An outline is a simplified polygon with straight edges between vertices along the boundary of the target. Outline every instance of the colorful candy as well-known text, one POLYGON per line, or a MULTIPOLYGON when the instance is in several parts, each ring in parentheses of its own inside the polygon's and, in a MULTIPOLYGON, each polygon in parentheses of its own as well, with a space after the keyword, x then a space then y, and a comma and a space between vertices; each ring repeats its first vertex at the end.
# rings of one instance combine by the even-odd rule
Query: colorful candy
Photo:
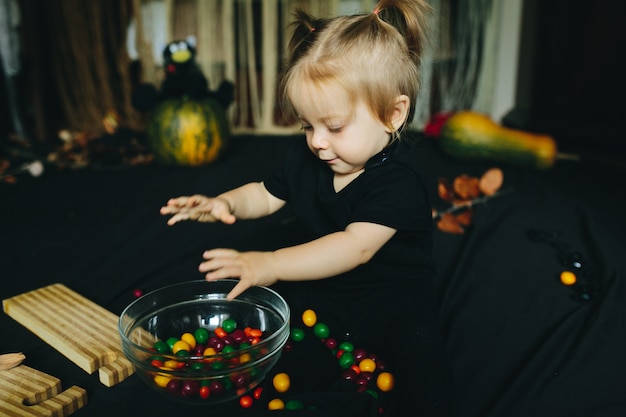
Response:
MULTIPOLYGON (((156 356, 149 358, 148 362, 154 367, 166 371, 179 370, 190 371, 190 379, 175 378, 156 372, 153 378, 154 384, 174 395, 179 395, 186 398, 198 397, 203 399, 224 394, 228 389, 247 390, 252 378, 251 373, 238 373, 229 378, 225 377, 208 381, 199 381, 193 378, 193 373, 206 370, 215 371, 221 371, 250 361, 263 354, 263 350, 259 349, 251 351, 246 349, 259 342, 264 337, 263 330, 250 328, 237 329, 237 323, 234 319, 225 319, 212 333, 205 328, 198 328, 193 332, 185 332, 179 337, 170 337, 164 340, 157 340, 153 345, 153 349, 156 353, 164 355, 173 355, 177 357, 168 359, 156 356), (238 350, 247 350, 238 354, 238 350)), ((251 406, 252 397, 249 397, 251 406)))
MULTIPOLYGON (((341 376, 343 380, 354 384, 356 391, 366 393, 379 400, 379 393, 391 391, 394 387, 395 382, 393 374, 385 370, 384 364, 373 354, 369 354, 365 349, 355 347, 349 340, 338 343, 336 339, 330 337, 330 329, 326 324, 317 321, 317 314, 312 309, 307 309, 302 315, 302 321, 305 326, 312 328, 313 332, 337 358, 339 367, 343 369, 341 376)), ((291 399, 286 402, 279 398, 275 398, 268 403, 268 410, 286 409, 295 410, 304 408, 304 404, 296 399, 291 399)), ((277 373, 272 380, 275 390, 280 393, 286 392, 290 386, 289 376, 285 373, 277 373)), ((298 342, 306 338, 303 330, 297 327, 292 327, 290 341, 298 342)), ((290 345, 284 350, 288 352, 294 348, 290 345)), ((381 415, 384 411, 382 407, 378 409, 381 415)))

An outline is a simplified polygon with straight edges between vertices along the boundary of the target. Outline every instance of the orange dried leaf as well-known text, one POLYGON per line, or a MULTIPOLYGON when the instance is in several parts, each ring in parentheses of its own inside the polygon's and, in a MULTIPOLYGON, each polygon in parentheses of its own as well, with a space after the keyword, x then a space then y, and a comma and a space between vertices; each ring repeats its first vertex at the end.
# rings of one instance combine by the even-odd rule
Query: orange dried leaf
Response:
POLYGON ((471 223, 473 216, 473 211, 469 210, 465 210, 465 211, 455 215, 455 219, 460 225, 465 226, 469 226, 471 223))
POLYGON ((479 182, 479 188, 482 193, 487 196, 490 196, 494 194, 499 190, 503 183, 503 173, 501 169, 497 168, 491 168, 484 173, 481 178, 479 182))
POLYGON ((437 224, 438 229, 445 232, 456 234, 464 234, 464 229, 459 224, 456 219, 455 216, 449 213, 443 213, 440 218, 437 224))
POLYGON ((463 200, 468 200, 476 198, 480 195, 479 180, 475 177, 471 177, 467 174, 463 174, 457 177, 456 177, 453 183, 453 190, 456 196, 463 200))
POLYGON ((439 197, 443 200, 447 202, 452 202, 454 195, 453 197, 453 192, 446 178, 439 178, 438 181, 438 191, 439 197))

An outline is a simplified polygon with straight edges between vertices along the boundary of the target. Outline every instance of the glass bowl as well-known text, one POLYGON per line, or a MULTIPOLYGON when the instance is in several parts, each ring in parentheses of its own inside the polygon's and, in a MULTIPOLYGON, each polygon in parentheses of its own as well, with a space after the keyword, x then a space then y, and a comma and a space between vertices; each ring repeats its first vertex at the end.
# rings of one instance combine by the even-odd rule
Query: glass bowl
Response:
POLYGON ((132 363, 138 376, 150 387, 168 397, 189 404, 216 404, 239 397, 259 384, 278 360, 289 335, 290 309, 285 300, 276 292, 266 287, 251 287, 233 301, 226 300, 226 296, 238 280, 223 280, 212 282, 198 280, 170 285, 146 294, 129 304, 120 315, 118 326, 124 354, 132 363))

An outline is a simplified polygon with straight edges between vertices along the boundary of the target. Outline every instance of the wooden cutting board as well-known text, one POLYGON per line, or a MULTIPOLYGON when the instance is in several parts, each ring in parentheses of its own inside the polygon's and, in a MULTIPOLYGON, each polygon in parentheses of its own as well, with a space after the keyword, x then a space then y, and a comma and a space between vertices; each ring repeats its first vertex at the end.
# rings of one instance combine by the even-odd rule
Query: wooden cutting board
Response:
POLYGON ((82 388, 74 385, 61 393, 61 383, 59 379, 24 365, 20 365, 12 369, 0 371, 0 415, 6 417, 63 417, 71 415, 87 403, 87 392, 82 388))
POLYGON ((3 300, 3 308, 5 313, 24 326, 89 374, 98 370, 101 383, 108 387, 115 385, 134 373, 134 368, 123 354, 117 326, 119 317, 61 284, 57 283, 3 300))

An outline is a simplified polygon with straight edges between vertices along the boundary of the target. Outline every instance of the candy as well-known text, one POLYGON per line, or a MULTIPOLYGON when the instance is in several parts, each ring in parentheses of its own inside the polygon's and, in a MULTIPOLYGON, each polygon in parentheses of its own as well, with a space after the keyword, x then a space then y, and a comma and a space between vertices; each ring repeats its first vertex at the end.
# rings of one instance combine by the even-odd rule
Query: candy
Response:
POLYGON ((245 408, 249 408, 252 407, 253 403, 253 399, 252 397, 248 395, 243 395, 245 396, 240 397, 240 403, 241 407, 245 408))
POLYGON ((302 409, 304 408, 304 404, 299 400, 293 399, 289 400, 285 403, 285 409, 290 410, 297 410, 302 409))
POLYGON ((194 332, 194 337, 197 343, 201 344, 205 344, 207 342, 209 335, 209 333, 207 329, 200 327, 194 332))
POLYGON ((276 391, 282 393, 286 392, 290 387, 290 379, 287 373, 277 373, 273 378, 273 385, 276 391))
POLYGON ((563 271, 560 275, 560 280, 563 284, 568 286, 572 285, 576 283, 577 279, 576 275, 573 272, 569 271, 563 271))
POLYGON ((317 337, 321 339, 325 339, 329 336, 330 332, 329 328, 326 324, 322 323, 317 323, 313 328, 314 333, 317 337))
POLYGON ((176 355, 179 351, 183 350, 184 351, 189 352, 191 349, 190 345, 185 341, 183 340, 178 340, 172 347, 172 353, 176 355))
POLYGON ((193 351, 191 350, 195 349, 197 343, 196 340, 195 336, 193 334, 186 332, 188 333, 185 333, 181 336, 181 340, 187 343, 189 347, 188 351, 193 351))
POLYGON ((350 352, 344 351, 339 358, 339 365, 343 368, 345 369, 350 367, 354 364, 355 360, 354 359, 354 355, 350 352))
POLYGON ((202 399, 206 399, 214 395, 221 395, 228 390, 235 389, 237 395, 243 395, 248 389, 255 370, 251 373, 241 372, 231 377, 232 381, 227 377, 218 380, 202 381, 194 378, 193 372, 202 372, 208 370, 221 373, 230 367, 236 367, 243 363, 251 361, 267 353, 267 349, 246 350, 240 354, 236 354, 237 350, 249 349, 254 343, 258 343, 263 336, 263 330, 250 328, 245 329, 236 329, 237 323, 233 318, 224 320, 212 333, 205 328, 198 328, 193 332, 185 332, 179 337, 170 337, 164 340, 158 340, 152 346, 156 354, 173 355, 180 358, 165 359, 159 356, 150 357, 147 362, 155 368, 169 371, 184 369, 190 372, 189 379, 155 373, 153 380, 156 385, 172 394, 188 398, 198 397, 202 399))
POLYGON ((205 399, 209 398, 210 394, 210 387, 208 386, 201 386, 199 390, 199 396, 203 399, 205 399))
POLYGON ((317 317, 316 312, 310 309, 308 309, 303 312, 302 316, 302 320, 305 326, 309 327, 313 327, 316 323, 317 321, 317 317))
POLYGON ((285 408, 285 404, 282 399, 276 398, 274 399, 272 399, 268 404, 268 410, 281 410, 285 408))
POLYGON ((301 341, 304 339, 305 335, 304 331, 302 329, 298 328, 292 328, 291 333, 291 339, 297 342, 301 341))
POLYGON ((354 345, 350 342, 343 342, 339 344, 338 348, 341 350, 349 352, 353 352, 354 350, 354 345))
POLYGON ((154 343, 153 348, 159 353, 167 353, 170 349, 170 348, 165 342, 161 341, 158 341, 154 343))
POLYGON ((361 371, 366 372, 374 372, 376 369, 376 362, 373 360, 369 358, 365 358, 359 362, 359 367, 361 371))
POLYGON ((159 387, 165 388, 172 378, 161 374, 156 374, 153 379, 156 385, 161 386, 159 387))
POLYGON ((193 397, 197 395, 198 395, 200 389, 200 385, 198 381, 194 380, 190 380, 182 382, 181 393, 184 397, 193 397))
MULTIPOLYGON (((339 343, 331 337, 329 327, 324 323, 318 322, 316 313, 310 309, 303 312, 302 319, 305 326, 312 327, 313 332, 337 358, 339 366, 344 369, 341 374, 341 379, 354 385, 357 392, 366 393, 379 400, 379 393, 391 391, 394 387, 395 382, 393 374, 385 370, 383 362, 378 359, 376 355, 369 353, 364 349, 355 347, 352 342, 346 341, 339 343)), ((268 409, 293 409, 302 408, 303 404, 299 400, 291 399, 285 404, 274 398, 268 405, 268 409)), ((282 378, 289 378, 284 373, 275 375, 273 382, 275 390, 282 393, 287 390, 289 385, 286 381, 278 382, 282 378)), ((304 339, 305 335, 302 329, 295 327, 291 330, 290 341, 298 342, 304 339)), ((284 351, 288 352, 294 347, 290 347, 284 351)), ((379 411, 382 415, 384 410, 380 407, 379 411)), ((346 333, 347 338, 350 333, 346 333)))
POLYGON ((376 380, 376 384, 379 389, 384 392, 387 392, 393 389, 395 382, 395 380, 392 374, 388 372, 381 372, 378 376, 376 380))
POLYGON ((237 323, 234 319, 230 318, 228 318, 222 322, 222 326, 223 330, 229 333, 233 332, 237 327, 237 323))

